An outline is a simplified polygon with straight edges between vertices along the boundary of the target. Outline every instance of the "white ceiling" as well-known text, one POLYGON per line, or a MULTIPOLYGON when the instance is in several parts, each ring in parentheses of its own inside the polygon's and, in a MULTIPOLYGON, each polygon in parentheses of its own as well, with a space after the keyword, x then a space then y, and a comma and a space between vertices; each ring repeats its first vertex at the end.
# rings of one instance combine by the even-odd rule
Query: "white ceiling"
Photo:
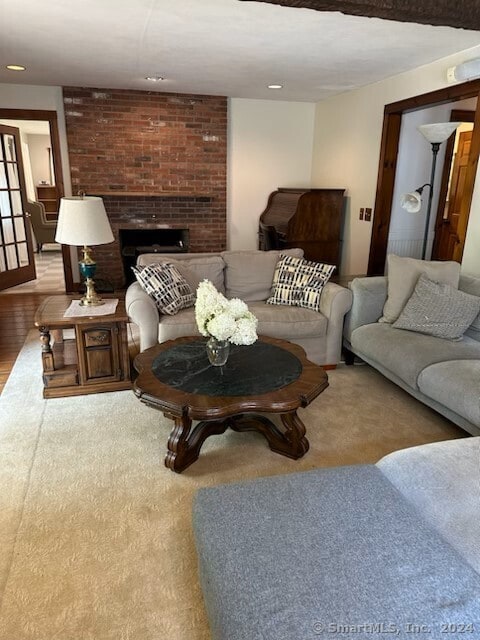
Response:
POLYGON ((385 78, 480 44, 480 32, 388 21, 258 3, 233 0, 78 0, 74 3, 68 0, 0 0, 0 82, 186 92, 249 98, 313 101, 385 78), (6 70, 5 64, 24 64, 28 71, 19 73, 6 70), (152 83, 143 79, 147 75, 165 76, 165 82, 152 83), (285 85, 281 91, 267 90, 266 84, 279 83, 285 85))

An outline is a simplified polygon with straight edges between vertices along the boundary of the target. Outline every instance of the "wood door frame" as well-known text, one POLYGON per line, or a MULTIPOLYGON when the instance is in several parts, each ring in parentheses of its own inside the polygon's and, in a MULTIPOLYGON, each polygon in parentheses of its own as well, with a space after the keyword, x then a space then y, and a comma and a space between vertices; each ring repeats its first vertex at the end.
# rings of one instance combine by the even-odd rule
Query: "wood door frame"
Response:
MULTIPOLYGON (((438 259, 435 254, 439 249, 440 235, 443 224, 443 219, 447 196, 448 194, 449 180, 452 167, 453 154, 455 146, 456 136, 450 136, 446 143, 444 162, 441 180, 440 190, 434 230, 435 234, 432 249, 432 259, 438 259)), ((474 122, 475 115, 475 111, 459 110, 452 109, 450 116, 450 122, 474 122)))
POLYGON ((373 222, 368 268, 368 275, 383 275, 385 266, 392 205, 402 117, 406 113, 471 98, 477 98, 477 104, 475 114, 471 150, 466 176, 466 187, 469 191, 462 204, 462 212, 470 209, 480 152, 480 80, 474 80, 388 104, 384 107, 384 115, 373 222))
MULTIPOLYGON (((0 119, 47 121, 49 122, 52 153, 53 164, 56 186, 58 190, 59 198, 65 195, 62 166, 60 141, 58 125, 57 112, 48 110, 18 109, 14 109, 0 108, 0 119)), ((62 245, 62 252, 65 282, 66 291, 74 291, 74 286, 72 272, 72 267, 70 251, 70 247, 66 245, 62 245)))

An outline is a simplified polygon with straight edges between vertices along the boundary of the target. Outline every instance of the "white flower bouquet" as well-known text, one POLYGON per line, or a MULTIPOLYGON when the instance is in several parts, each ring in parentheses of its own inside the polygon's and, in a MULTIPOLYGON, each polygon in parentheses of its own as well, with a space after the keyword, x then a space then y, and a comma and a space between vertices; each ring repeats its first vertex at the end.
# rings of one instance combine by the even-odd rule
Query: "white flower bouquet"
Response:
POLYGON ((197 297, 195 305, 195 312, 196 322, 200 333, 206 337, 212 337, 220 341, 226 341, 238 345, 252 345, 257 339, 257 319, 249 310, 247 305, 242 300, 235 298, 229 300, 219 292, 209 280, 203 280, 197 288, 197 297))

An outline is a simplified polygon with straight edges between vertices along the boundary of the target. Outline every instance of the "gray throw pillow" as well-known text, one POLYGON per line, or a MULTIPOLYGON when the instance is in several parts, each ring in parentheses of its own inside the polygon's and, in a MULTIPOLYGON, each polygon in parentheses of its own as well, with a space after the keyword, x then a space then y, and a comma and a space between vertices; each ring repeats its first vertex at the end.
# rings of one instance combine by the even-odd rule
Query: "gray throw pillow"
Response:
POLYGON ((421 275, 411 297, 407 302, 397 321, 392 324, 394 328, 403 329, 447 339, 459 339, 475 319, 480 311, 480 297, 470 295, 447 284, 440 284, 429 279, 425 275, 421 275))
POLYGON ((387 255, 387 283, 388 293, 380 322, 393 323, 398 319, 406 303, 412 294, 419 277, 423 273, 431 280, 458 288, 460 272, 460 264, 452 261, 427 261, 391 254, 387 255))

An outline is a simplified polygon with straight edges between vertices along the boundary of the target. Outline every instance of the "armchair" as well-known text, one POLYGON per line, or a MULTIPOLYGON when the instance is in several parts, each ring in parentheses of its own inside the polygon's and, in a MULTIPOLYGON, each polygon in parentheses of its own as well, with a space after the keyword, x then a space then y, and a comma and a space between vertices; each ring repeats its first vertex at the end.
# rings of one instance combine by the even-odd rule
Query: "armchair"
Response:
POLYGON ((46 218, 45 208, 42 202, 34 201, 28 201, 26 208, 27 213, 30 218, 31 224, 37 247, 37 252, 41 251, 43 244, 50 243, 55 243, 55 236, 57 221, 48 221, 46 218))

